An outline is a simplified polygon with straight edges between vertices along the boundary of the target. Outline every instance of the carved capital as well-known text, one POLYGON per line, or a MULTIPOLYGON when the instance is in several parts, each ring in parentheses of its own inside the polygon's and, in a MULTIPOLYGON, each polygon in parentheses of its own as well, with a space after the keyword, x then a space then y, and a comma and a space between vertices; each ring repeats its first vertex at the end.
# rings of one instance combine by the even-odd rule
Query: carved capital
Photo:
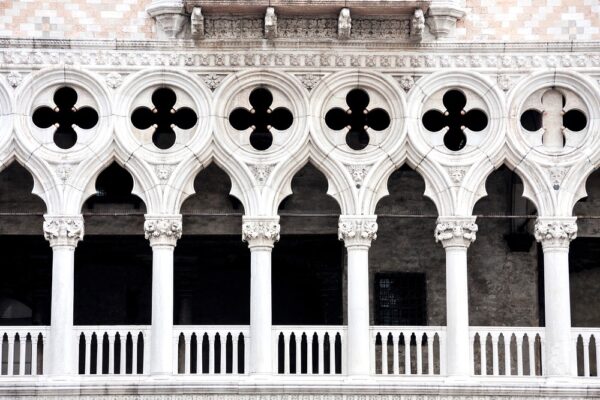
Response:
POLYGON ((452 35, 456 27, 456 22, 465 16, 466 11, 452 4, 443 4, 433 4, 429 7, 426 22, 431 33, 438 39, 446 38, 452 35))
POLYGON ((470 244, 476 240, 476 232, 478 231, 478 227, 475 221, 476 217, 438 217, 436 224, 434 235, 436 242, 441 242, 444 247, 469 247, 470 244))
POLYGON ((544 249, 553 248, 568 248, 571 241, 577 237, 577 226, 575 217, 552 218, 540 217, 536 220, 534 235, 536 240, 541 243, 544 249))
POLYGON ((271 217, 272 216, 261 217, 247 217, 243 216, 242 235, 242 240, 247 242, 250 248, 257 247, 273 247, 274 243, 280 240, 280 231, 279 216, 271 217))
POLYGON ((144 225, 145 238, 149 240, 151 246, 159 245, 170 246, 175 246, 178 239, 180 239, 182 235, 182 222, 181 215, 158 215, 154 216, 146 215, 144 225))
POLYGON ((78 241, 83 239, 84 233, 84 223, 82 215, 68 216, 58 216, 44 215, 44 220, 43 227, 45 239, 49 241, 50 246, 69 246, 76 247, 78 241))
POLYGON ((346 247, 357 246, 370 246, 372 241, 377 238, 377 234, 378 226, 375 215, 364 216, 362 215, 357 216, 349 215, 341 215, 339 219, 338 228, 338 239, 345 242, 346 247))
POLYGON ((146 9, 146 12, 156 21, 158 29, 166 38, 173 39, 177 37, 182 31, 184 26, 188 19, 188 17, 185 12, 183 0, 154 0, 146 9))

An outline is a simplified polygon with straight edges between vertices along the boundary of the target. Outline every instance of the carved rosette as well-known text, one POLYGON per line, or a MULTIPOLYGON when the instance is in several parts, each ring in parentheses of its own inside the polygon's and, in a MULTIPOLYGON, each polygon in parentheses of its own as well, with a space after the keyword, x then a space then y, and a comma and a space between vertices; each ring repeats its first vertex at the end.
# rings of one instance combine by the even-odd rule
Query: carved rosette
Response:
POLYGON ((434 235, 436 242, 441 242, 444 247, 469 247, 470 244, 476 240, 476 232, 478 231, 478 227, 475 221, 476 217, 438 217, 436 224, 434 235))
POLYGON ((338 228, 338 239, 344 241, 346 247, 357 246, 370 246, 372 241, 377 238, 378 225, 376 221, 376 216, 372 215, 366 216, 359 216, 341 215, 339 219, 338 228))
POLYGON ((536 240, 541 243, 544 249, 555 248, 561 248, 568 249, 570 242, 577 237, 577 230, 578 230, 575 217, 558 218, 545 218, 541 217, 537 219, 535 226, 534 235, 536 240))
POLYGON ((250 248, 257 247, 273 247, 274 243, 280 240, 280 231, 279 216, 274 217, 243 217, 242 234, 242 240, 248 243, 250 248))
POLYGON ((84 233, 84 223, 82 215, 72 216, 55 216, 45 215, 44 218, 43 229, 45 239, 49 241, 51 247, 58 246, 69 246, 76 247, 78 241, 83 239, 84 233))
POLYGON ((166 216, 147 216, 144 224, 145 238, 149 240, 151 246, 159 245, 170 246, 175 246, 178 239, 180 239, 182 235, 182 222, 181 215, 170 215, 166 216))

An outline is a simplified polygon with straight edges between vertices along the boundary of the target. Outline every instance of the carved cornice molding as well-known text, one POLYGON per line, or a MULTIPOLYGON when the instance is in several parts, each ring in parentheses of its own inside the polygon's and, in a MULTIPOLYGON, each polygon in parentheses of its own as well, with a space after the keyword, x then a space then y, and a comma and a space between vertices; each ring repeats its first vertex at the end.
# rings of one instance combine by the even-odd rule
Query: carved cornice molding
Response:
POLYGON ((151 246, 175 246, 178 239, 180 239, 182 235, 182 219, 181 215, 155 215, 157 216, 146 215, 144 225, 145 238, 149 240, 151 246))
POLYGON ((51 247, 58 246, 69 246, 76 247, 78 241, 83 239, 84 233, 84 221, 82 215, 66 216, 61 215, 57 216, 49 215, 44 215, 43 231, 45 239, 49 241, 51 247))
POLYGON ((479 230, 477 224, 475 223, 476 217, 438 217, 436 224, 434 235, 436 242, 441 242, 444 248, 451 247, 464 247, 468 248, 472 242, 476 241, 476 232, 479 230))
POLYGON ((576 217, 552 218, 554 217, 539 217, 536 222, 535 226, 534 235, 536 240, 541 243, 544 249, 550 249, 555 248, 564 249, 568 249, 570 242, 577 237, 577 229, 576 217))
POLYGON ((273 247, 274 243, 280 240, 280 231, 279 216, 253 217, 249 217, 243 216, 242 233, 242 240, 248 243, 250 248, 261 247, 273 247))
POLYGON ((359 246, 370 246, 372 241, 377 238, 377 234, 378 226, 375 215, 371 215, 367 216, 363 215, 356 216, 352 215, 341 215, 339 219, 338 228, 338 239, 344 241, 346 247, 359 246))

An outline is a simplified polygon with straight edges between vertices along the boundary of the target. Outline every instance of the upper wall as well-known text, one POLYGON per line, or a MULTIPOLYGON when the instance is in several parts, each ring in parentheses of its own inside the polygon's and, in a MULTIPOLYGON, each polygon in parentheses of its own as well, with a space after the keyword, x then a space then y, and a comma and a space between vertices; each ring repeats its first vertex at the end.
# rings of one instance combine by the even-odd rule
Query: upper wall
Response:
MULTIPOLYGON (((0 5, 0 37, 27 38, 105 39, 144 40, 156 38, 155 23, 145 11, 152 0, 47 0, 42 3, 32 0, 3 0, 0 5)), ((600 4, 595 0, 465 0, 466 16, 458 23, 454 39, 469 42, 492 41, 587 41, 600 40, 600 4)))

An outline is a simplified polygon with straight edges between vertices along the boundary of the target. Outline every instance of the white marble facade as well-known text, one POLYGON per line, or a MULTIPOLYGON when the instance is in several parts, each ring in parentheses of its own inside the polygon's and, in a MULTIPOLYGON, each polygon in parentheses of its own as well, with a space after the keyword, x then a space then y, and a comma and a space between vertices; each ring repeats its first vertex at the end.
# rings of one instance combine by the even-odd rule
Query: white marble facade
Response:
MULTIPOLYGON (((150 3, 143 23, 152 25, 158 39, 124 40, 0 37, 0 162, 5 166, 18 161, 34 176, 34 192, 47 206, 43 232, 53 250, 52 324, 40 330, 45 344, 42 375, 0 376, 0 398, 222 398, 417 399, 514 397, 519 398, 597 398, 600 394, 598 377, 578 378, 573 374, 573 335, 569 310, 568 249, 578 230, 572 207, 586 195, 586 180, 600 162, 600 42, 507 42, 453 41, 468 10, 460 1, 276 1, 271 4, 242 2, 229 14, 230 2, 160 1, 150 3), (96 177, 115 160, 133 176, 135 193, 147 206, 144 231, 153 252, 152 325, 140 331, 145 343, 144 375, 77 376, 73 340, 73 254, 84 235, 83 204, 95 191, 96 177), (173 250, 185 232, 180 213, 181 204, 194 193, 193 182, 199 171, 215 162, 232 178, 231 194, 242 202, 245 214, 240 232, 251 251, 251 325, 238 328, 250 338, 243 376, 179 376, 174 372, 173 295, 173 250), (475 203, 484 196, 487 176, 505 164, 522 178, 525 195, 539 211, 534 235, 544 248, 546 301, 546 327, 533 333, 544 339, 542 376, 474 378, 471 368, 473 341, 468 319, 467 252, 479 229, 472 213, 475 203), (348 325, 342 329, 344 367, 341 376, 276 377, 274 373, 270 297, 271 252, 279 238, 278 204, 291 193, 291 177, 309 161, 327 177, 329 194, 340 204, 339 237, 346 245, 348 268, 348 325), (431 377, 376 377, 372 367, 372 330, 369 324, 368 250, 377 233, 376 205, 387 193, 388 177, 406 163, 425 179, 425 195, 433 201, 440 217, 432 229, 432 246, 439 241, 446 251, 447 326, 442 328, 445 352, 439 356, 444 371, 431 377), (68 137, 57 140, 58 115, 57 93, 66 87, 75 93, 68 137), (164 105, 169 108, 171 136, 159 144, 153 138, 164 105), (520 122, 525 112, 539 113, 535 129, 520 122), (157 104, 153 97, 166 87, 174 101, 157 104), (433 129, 424 118, 428 112, 438 112, 439 129, 433 129), (349 139, 347 124, 363 132, 357 143, 349 139), (448 94, 459 96, 459 110, 449 107, 448 94), (133 123, 133 114, 144 108, 141 123, 133 123), (337 110, 337 123, 328 123, 329 111, 337 110), (445 117, 458 111, 459 126, 445 117), (240 124, 233 122, 233 111, 243 113, 240 124), (272 99, 256 103, 257 91, 272 99), (368 94, 366 101, 349 98, 368 94)), ((7 16, 18 6, 3 6, 7 16)))

